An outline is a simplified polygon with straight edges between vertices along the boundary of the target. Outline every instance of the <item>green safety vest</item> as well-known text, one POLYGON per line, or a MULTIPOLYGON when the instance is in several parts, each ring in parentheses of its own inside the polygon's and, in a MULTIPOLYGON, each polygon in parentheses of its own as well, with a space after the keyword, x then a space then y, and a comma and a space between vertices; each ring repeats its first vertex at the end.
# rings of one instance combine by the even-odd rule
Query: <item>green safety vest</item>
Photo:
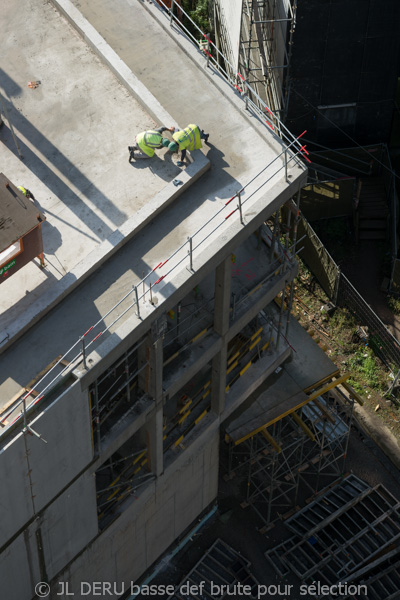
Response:
POLYGON ((153 130, 149 130, 141 133, 136 136, 136 142, 139 147, 144 153, 150 157, 154 155, 156 149, 162 147, 162 135, 157 131, 153 130))
POLYGON ((193 124, 189 124, 185 129, 172 134, 172 137, 179 146, 179 150, 187 149, 191 151, 202 148, 202 144, 200 136, 200 130, 198 126, 193 124))

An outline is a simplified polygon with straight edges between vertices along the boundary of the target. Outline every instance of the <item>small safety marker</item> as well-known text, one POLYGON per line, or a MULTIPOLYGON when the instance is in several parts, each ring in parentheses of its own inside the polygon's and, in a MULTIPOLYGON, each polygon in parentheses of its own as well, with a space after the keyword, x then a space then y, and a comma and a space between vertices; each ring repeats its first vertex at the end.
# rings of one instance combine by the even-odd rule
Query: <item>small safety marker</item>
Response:
POLYGON ((34 89, 38 87, 41 83, 41 81, 29 81, 28 83, 28 87, 32 89, 34 89))

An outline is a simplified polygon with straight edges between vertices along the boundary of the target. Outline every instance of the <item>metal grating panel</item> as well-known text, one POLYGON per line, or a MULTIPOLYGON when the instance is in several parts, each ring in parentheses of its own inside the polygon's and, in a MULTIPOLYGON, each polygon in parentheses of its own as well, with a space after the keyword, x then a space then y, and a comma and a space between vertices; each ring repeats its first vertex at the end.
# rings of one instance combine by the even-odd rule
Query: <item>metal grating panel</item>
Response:
MULTIPOLYGON (((219 600, 225 598, 232 597, 236 590, 243 589, 239 586, 250 586, 251 594, 246 594, 246 598, 251 600, 257 598, 257 589, 258 583, 249 571, 250 563, 240 554, 223 542, 218 539, 202 558, 176 588, 174 594, 167 600, 219 600), (192 593, 184 593, 191 588, 198 594, 192 593)), ((241 595, 235 594, 240 599, 241 595)))

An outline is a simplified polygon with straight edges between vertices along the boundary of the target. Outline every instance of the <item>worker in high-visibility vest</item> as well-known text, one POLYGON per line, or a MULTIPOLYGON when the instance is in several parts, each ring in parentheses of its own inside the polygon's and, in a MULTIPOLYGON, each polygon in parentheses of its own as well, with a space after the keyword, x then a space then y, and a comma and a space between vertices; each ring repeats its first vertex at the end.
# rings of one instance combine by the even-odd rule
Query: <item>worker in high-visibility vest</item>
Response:
POLYGON ((170 141, 162 135, 164 131, 168 131, 172 132, 176 129, 173 127, 166 127, 162 126, 157 129, 150 130, 137 134, 134 146, 128 146, 129 154, 129 163, 133 158, 138 159, 146 159, 151 158, 155 155, 155 150, 164 147, 169 147, 170 141))
POLYGON ((187 150, 191 151, 202 148, 201 140, 205 139, 205 143, 208 143, 209 134, 205 134, 196 124, 189 124, 187 127, 179 131, 175 131, 172 135, 173 141, 169 144, 168 148, 170 152, 174 152, 181 151, 181 157, 177 164, 178 166, 182 166, 185 158, 187 150))
POLYGON ((24 195, 24 196, 33 201, 35 200, 34 196, 30 190, 22 186, 18 186, 18 189, 21 190, 24 195))

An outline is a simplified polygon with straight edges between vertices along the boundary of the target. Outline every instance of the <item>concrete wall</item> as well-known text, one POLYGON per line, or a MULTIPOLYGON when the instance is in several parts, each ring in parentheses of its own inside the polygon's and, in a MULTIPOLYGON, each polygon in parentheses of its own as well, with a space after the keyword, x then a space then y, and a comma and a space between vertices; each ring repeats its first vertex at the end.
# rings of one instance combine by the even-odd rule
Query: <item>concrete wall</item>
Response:
POLYGON ((1 597, 10 600, 26 600, 33 597, 33 591, 36 584, 41 581, 41 575, 37 553, 36 526, 33 524, 17 537, 0 555, 0 581, 1 597))
POLYGON ((0 468, 3 484, 0 488, 0 506, 7 514, 7 519, 0 520, 0 548, 30 520, 37 514, 79 474, 92 459, 89 406, 87 393, 82 393, 78 381, 32 421, 28 420, 33 430, 42 435, 47 443, 32 435, 19 434, 0 451, 0 468))
MULTIPOLYGON (((0 577, 2 596, 8 600, 23 600, 33 598, 35 586, 50 579, 97 535, 98 531, 95 484, 93 476, 86 475, 80 478, 40 514, 36 518, 0 555, 0 577)), ((59 586, 55 586, 55 591, 59 590, 59 586)))
POLYGON ((0 549, 7 541, 14 534, 28 521, 34 516, 29 477, 28 473, 29 469, 27 461, 25 442, 23 433, 21 433, 0 451, 0 470, 2 483, 0 487, 0 509, 3 516, 0 520, 0 549), (3 517, 7 514, 7 518, 3 517))
POLYGON ((98 533, 98 525, 96 499, 96 492, 94 475, 86 474, 75 482, 49 506, 38 521, 41 531, 43 545, 44 561, 47 576, 50 580, 85 547, 98 533))
POLYGON ((20 433, 0 451, 0 471, 2 475, 2 484, 0 488, 0 506, 3 517, 0 521, 0 575, 1 589, 9 600, 22 600, 34 597, 34 585, 53 576, 73 558, 98 532, 95 483, 92 475, 87 474, 73 481, 91 461, 93 456, 91 440, 89 406, 87 393, 82 392, 78 381, 32 421, 27 420, 31 427, 45 439, 47 443, 32 435, 20 433))
MULTIPOLYGON (((83 553, 63 572, 58 574, 54 582, 54 592, 48 597, 53 600, 58 599, 56 581, 68 581, 70 590, 77 596, 81 588, 81 581, 90 583, 95 581, 124 583, 128 585, 142 575, 210 503, 216 498, 218 486, 219 437, 218 428, 218 420, 214 420, 192 443, 185 451, 177 449, 177 457, 158 480, 149 484, 123 513, 87 547, 83 553)), ((85 598, 99 597, 89 593, 85 598)))
POLYGON ((241 22, 242 8, 243 0, 217 0, 220 7, 221 17, 224 21, 230 35, 230 41, 233 55, 231 60, 233 61, 232 67, 236 70, 238 69, 238 63, 240 39, 241 22))

